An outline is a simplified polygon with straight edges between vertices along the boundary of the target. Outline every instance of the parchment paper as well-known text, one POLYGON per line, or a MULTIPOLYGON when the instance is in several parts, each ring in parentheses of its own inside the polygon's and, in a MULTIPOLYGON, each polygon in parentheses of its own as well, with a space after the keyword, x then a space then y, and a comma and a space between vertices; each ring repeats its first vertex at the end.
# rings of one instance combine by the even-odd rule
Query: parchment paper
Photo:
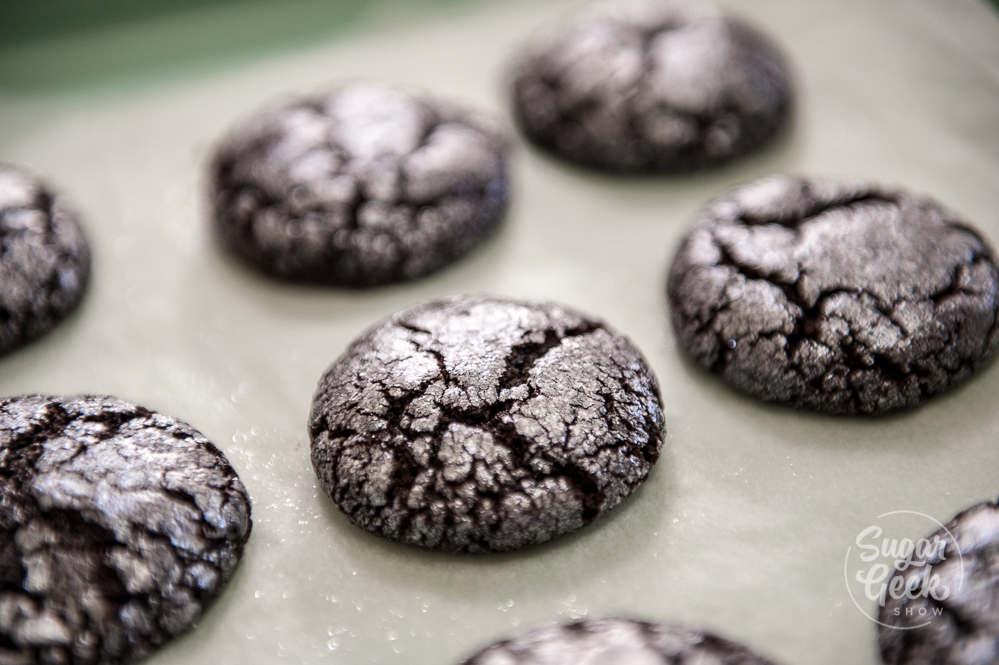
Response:
POLYGON ((852 605, 844 583, 843 556, 858 532, 884 511, 906 508, 945 520, 967 505, 999 494, 999 367, 994 366, 961 388, 911 413, 874 420, 819 417, 763 405, 736 394, 683 359, 666 324, 663 285, 666 263, 697 207, 732 184, 775 171, 867 176, 933 194, 999 242, 999 21, 987 5, 967 0, 843 0, 833 3, 762 0, 729 3, 780 40, 795 65, 799 98, 794 129, 772 149, 732 167, 691 177, 626 179, 596 175, 558 163, 515 140, 513 205, 501 232, 482 249, 451 269, 410 285, 360 292, 291 287, 263 279, 219 254, 207 231, 202 170, 212 143, 231 123, 279 95, 347 78, 368 77, 432 89, 507 117, 502 65, 523 37, 578 3, 512 0, 405 17, 387 15, 327 41, 233 64, 208 63, 197 71, 120 85, 4 93, 0 105, 0 158, 30 165, 59 186, 84 214, 95 254, 93 288, 79 313, 43 340, 0 360, 0 394, 108 392, 188 420, 224 449, 253 495, 254 532, 234 581, 197 629, 150 660, 152 664, 220 665, 452 663, 494 638, 552 621, 612 614, 681 621, 713 628, 786 664, 877 663, 874 625, 852 605), (421 552, 377 539, 351 526, 316 485, 308 457, 306 415, 320 373, 366 326, 406 305, 464 291, 559 300, 605 318, 640 346, 660 378, 668 421, 668 449, 644 488, 613 514, 573 537, 515 555, 457 557, 421 552))

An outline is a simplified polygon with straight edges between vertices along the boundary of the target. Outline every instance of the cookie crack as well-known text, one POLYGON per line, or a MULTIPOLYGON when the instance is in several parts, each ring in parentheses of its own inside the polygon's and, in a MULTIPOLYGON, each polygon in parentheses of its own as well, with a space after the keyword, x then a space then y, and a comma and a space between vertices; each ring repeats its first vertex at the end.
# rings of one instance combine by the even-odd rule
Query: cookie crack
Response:
POLYGON ((979 252, 974 252, 967 263, 956 266, 952 272, 949 281, 946 285, 930 294, 926 297, 938 308, 954 297, 963 295, 973 297, 978 296, 979 294, 969 291, 960 284, 967 276, 970 268, 980 264, 987 264, 987 258, 981 256, 979 252))
POLYGON ((895 206, 899 206, 899 200, 895 197, 880 193, 867 191, 847 198, 835 198, 829 201, 813 200, 801 216, 787 217, 777 217, 771 216, 765 217, 755 216, 745 210, 741 210, 733 223, 749 226, 759 226, 769 224, 775 224, 794 229, 826 213, 866 204, 881 204, 895 206))
MULTIPOLYGON (((838 287, 827 288, 820 291, 811 303, 799 291, 801 281, 807 274, 799 264, 796 279, 792 281, 783 280, 778 272, 768 272, 738 259, 725 242, 713 236, 715 245, 720 255, 717 266, 731 268, 747 280, 759 281, 777 289, 783 296, 787 307, 797 308, 797 314, 792 308, 789 312, 794 320, 792 332, 781 334, 785 337, 790 351, 806 340, 827 346, 816 337, 824 306, 834 297, 845 295, 855 298, 866 299, 865 304, 872 308, 886 321, 898 330, 903 337, 909 337, 908 333, 894 318, 893 309, 897 303, 884 303, 875 295, 860 288, 838 287)), ((714 321, 733 302, 729 301, 714 309, 710 318, 699 326, 698 331, 708 328, 714 321)))
POLYGON ((511 347, 505 360, 506 366, 504 372, 498 379, 498 392, 523 384, 528 382, 529 375, 536 362, 542 358, 552 349, 559 346, 567 339, 592 333, 600 329, 599 325, 592 321, 584 321, 583 323, 560 332, 553 328, 547 328, 544 332, 544 337, 541 342, 525 341, 511 347))
MULTIPOLYGON (((41 438, 48 440, 59 435, 70 422, 76 418, 61 403, 54 401, 45 403, 45 413, 39 417, 39 421, 22 433, 12 437, 10 442, 3 447, 13 451, 18 451, 36 442, 41 438)), ((6 464, 0 464, 0 473, 6 468, 6 464)), ((41 455, 41 446, 37 444, 37 454, 41 455)))

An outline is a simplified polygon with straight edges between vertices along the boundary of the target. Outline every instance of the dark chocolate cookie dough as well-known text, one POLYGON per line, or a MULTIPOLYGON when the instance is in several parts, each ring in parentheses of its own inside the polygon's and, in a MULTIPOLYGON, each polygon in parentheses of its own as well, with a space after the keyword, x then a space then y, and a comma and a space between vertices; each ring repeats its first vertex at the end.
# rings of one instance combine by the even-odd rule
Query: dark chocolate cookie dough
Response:
POLYGON ((38 395, 0 400, 0 662, 15 664, 118 664, 139 661, 174 636, 192 627, 234 572, 250 530, 250 505, 245 489, 222 453, 193 429, 177 420, 111 397, 47 397, 38 395))
POLYGON ((376 85, 352 84, 325 93, 304 97, 258 114, 226 138, 215 155, 210 172, 216 229, 225 246, 264 272, 286 279, 349 286, 368 286, 413 279, 445 266, 469 251, 497 226, 507 201, 506 146, 501 134, 485 119, 437 99, 376 85))
POLYGON ((608 618, 596 619, 546 627, 491 645, 465 661, 461 665, 578 665, 582 663, 598 665, 772 665, 769 661, 755 655, 743 646, 709 633, 672 624, 659 624, 633 620, 608 618))
POLYGON ((719 164, 763 146, 787 121, 791 101, 791 86, 785 61, 770 40, 744 22, 724 15, 704 3, 663 0, 615 0, 599 3, 559 28, 538 36, 514 63, 512 89, 515 117, 528 139, 573 162, 602 169, 629 172, 684 172, 719 164))
POLYGON ((322 487, 357 526, 389 538, 428 548, 455 551, 503 551, 543 542, 577 529, 618 504, 644 480, 660 454, 664 423, 656 380, 640 354, 628 340, 595 320, 562 306, 491 298, 459 298, 422 305, 395 315, 362 335, 329 369, 319 383, 311 413, 312 460, 322 487))
POLYGON ((48 332, 76 308, 82 299, 88 282, 90 263, 89 249, 75 214, 67 208, 65 201, 34 176, 17 167, 0 162, 0 354, 10 351, 48 332))
POLYGON ((915 406, 962 381, 993 358, 999 346, 999 274, 992 250, 977 232, 945 208, 930 199, 862 182, 781 176, 764 179, 742 187, 709 205, 681 244, 670 269, 667 291, 673 324, 679 343, 696 361, 737 388, 762 399, 824 412, 877 414, 915 406))
POLYGON ((999 662, 999 503, 985 502, 964 511, 926 540, 944 543, 942 554, 934 548, 932 556, 914 555, 913 564, 904 571, 896 571, 895 576, 903 576, 913 598, 889 598, 880 609, 878 634, 882 659, 889 665, 993 665, 999 662))

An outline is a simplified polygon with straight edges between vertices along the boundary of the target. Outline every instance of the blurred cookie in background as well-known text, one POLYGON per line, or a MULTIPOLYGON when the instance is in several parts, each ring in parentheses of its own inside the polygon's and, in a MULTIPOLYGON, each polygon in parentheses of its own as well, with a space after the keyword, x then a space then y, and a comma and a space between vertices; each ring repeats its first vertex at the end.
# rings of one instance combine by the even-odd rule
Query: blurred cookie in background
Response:
POLYGON ((668 0, 618 0, 601 2, 568 19, 564 25, 542 33, 527 44, 512 66, 513 109, 517 122, 529 140, 567 160, 590 167, 619 172, 687 172, 718 165, 762 147, 788 123, 793 93, 787 63, 771 39, 743 21, 725 14, 711 4, 668 0))
POLYGON ((69 206, 63 197, 52 190, 37 177, 21 167, 0 163, 0 290, 0 356, 49 332, 79 305, 86 291, 90 272, 90 250, 77 215, 69 206))
POLYGON ((616 618, 604 618, 544 627, 491 645, 464 661, 463 665, 636 665, 774 665, 769 661, 756 655, 747 648, 711 633, 674 624, 664 624, 616 618))
POLYGON ((63 663, 102 665, 131 663, 145 658, 176 636, 193 628, 235 572, 251 529, 249 495, 225 456, 197 431, 179 420, 113 397, 29 395, 0 401, 0 662, 29 665, 63 663))
POLYGON ((215 227, 226 248, 265 273, 288 280, 354 287, 366 287, 415 279, 446 266, 469 252, 498 226, 507 203, 507 145, 502 133, 487 118, 434 97, 376 84, 352 83, 329 91, 302 97, 263 111, 242 124, 221 143, 212 161, 209 175, 215 227))

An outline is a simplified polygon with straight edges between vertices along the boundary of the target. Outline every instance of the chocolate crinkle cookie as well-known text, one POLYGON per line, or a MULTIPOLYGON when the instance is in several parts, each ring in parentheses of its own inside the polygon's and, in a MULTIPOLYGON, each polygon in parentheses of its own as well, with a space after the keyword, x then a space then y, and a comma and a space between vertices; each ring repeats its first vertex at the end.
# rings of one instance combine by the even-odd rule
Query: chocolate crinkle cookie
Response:
POLYGON ((23 345, 47 333, 74 310, 82 300, 88 282, 90 266, 90 252, 76 215, 67 205, 64 199, 52 191, 35 176, 18 167, 0 163, 0 288, 0 355, 23 345))
POLYGON ((597 4, 530 42, 511 67, 514 116, 529 139, 559 156, 582 165, 620 172, 686 172, 722 163, 761 147, 787 123, 792 95, 789 71, 781 54, 768 38, 741 20, 724 15, 708 3, 673 0, 614 0, 597 4))
POLYGON ((943 547, 927 547, 913 556, 911 565, 894 573, 895 577, 903 576, 905 593, 890 594, 880 608, 878 635, 882 660, 889 665, 994 665, 999 662, 999 502, 985 502, 967 509, 926 539, 929 543, 941 543, 943 547))
POLYGON ((769 661, 754 654, 745 647, 710 633, 673 624, 663 624, 616 618, 586 620, 538 629, 514 638, 501 641, 486 648, 464 661, 463 665, 637 665, 773 665, 769 661))
POLYGON ((668 275, 667 297, 678 342, 697 362, 738 389, 765 400, 828 413, 877 414, 915 406, 963 381, 993 358, 999 346, 999 273, 993 252, 979 233, 934 200, 901 191, 855 181, 773 176, 742 187, 708 206, 679 247, 668 275))
POLYGON ((212 162, 210 175, 215 226, 224 245, 261 271, 290 280, 360 287, 415 279, 451 263, 480 243, 498 224, 507 203, 506 142, 500 131, 483 117, 435 98, 378 85, 355 83, 328 92, 306 96, 262 112, 238 128, 221 144, 212 162))
POLYGON ((0 662, 11 665, 115 664, 139 661, 176 635, 192 627, 233 574, 250 531, 250 504, 244 487, 222 453, 191 427, 174 419, 111 397, 50 397, 37 395, 0 400, 0 662))
POLYGON ((361 336, 329 369, 319 383, 311 413, 312 460, 322 487, 354 523, 369 531, 409 544, 449 551, 505 551, 539 543, 577 529, 618 504, 645 479, 659 455, 665 429, 656 380, 640 354, 629 341, 600 322, 562 306, 484 297, 441 300, 398 313, 361 336))

